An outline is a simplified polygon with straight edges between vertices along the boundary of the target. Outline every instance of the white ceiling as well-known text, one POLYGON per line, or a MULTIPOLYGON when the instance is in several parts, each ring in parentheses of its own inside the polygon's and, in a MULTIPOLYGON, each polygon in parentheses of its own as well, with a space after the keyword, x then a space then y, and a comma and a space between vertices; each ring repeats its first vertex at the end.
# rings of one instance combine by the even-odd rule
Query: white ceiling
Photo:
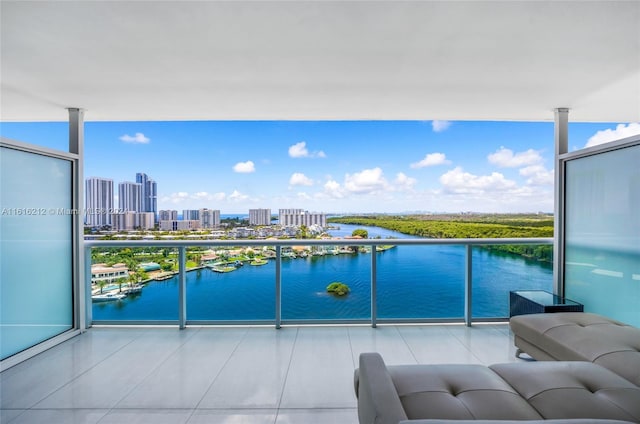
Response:
POLYGON ((1 1, 1 120, 6 121, 66 121, 66 107, 84 108, 87 121, 114 120, 489 120, 552 120, 555 107, 570 107, 570 121, 640 122, 640 1, 271 1, 1 1))

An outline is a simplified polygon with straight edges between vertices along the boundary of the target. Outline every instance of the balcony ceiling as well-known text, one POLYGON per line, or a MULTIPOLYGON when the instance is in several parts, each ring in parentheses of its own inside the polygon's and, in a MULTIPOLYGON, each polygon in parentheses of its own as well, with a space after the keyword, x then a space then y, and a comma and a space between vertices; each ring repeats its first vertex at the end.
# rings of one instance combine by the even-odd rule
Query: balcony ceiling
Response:
POLYGON ((123 120, 513 120, 539 121, 553 119, 553 108, 570 107, 570 121, 640 122, 640 1, 280 1, 77 1, 1 1, 1 117, 3 121, 66 121, 66 107, 81 107, 88 121, 123 120))

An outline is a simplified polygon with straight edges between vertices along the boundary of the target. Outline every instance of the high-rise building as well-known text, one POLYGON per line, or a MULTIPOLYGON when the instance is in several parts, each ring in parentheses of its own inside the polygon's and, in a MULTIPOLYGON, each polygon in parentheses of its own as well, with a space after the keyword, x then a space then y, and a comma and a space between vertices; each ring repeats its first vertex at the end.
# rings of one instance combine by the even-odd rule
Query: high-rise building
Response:
POLYGON ((199 220, 199 210, 183 210, 182 219, 183 220, 187 221, 188 220, 199 220))
POLYGON ((127 182, 123 182, 118 184, 119 204, 119 209, 123 212, 142 212, 142 187, 140 183, 127 182))
POLYGON ((142 212, 136 214, 135 221, 135 226, 143 230, 153 229, 155 227, 156 215, 152 212, 142 212))
POLYGON ((158 214, 158 221, 167 220, 178 220, 178 211, 176 210, 160 210, 158 214))
POLYGON ((153 229, 155 226, 155 214, 148 212, 135 212, 129 211, 122 213, 116 213, 112 214, 112 229, 118 231, 127 231, 140 229, 143 230, 153 229))
POLYGON ((326 214, 313 212, 311 213, 302 209, 279 209, 279 224, 282 226, 299 226, 304 225, 308 227, 312 225, 317 225, 321 227, 327 227, 326 214))
POLYGON ((220 226, 220 210, 213 210, 205 208, 199 210, 199 218, 200 224, 202 228, 215 228, 220 226))
POLYGON ((157 183, 153 180, 149 180, 148 185, 148 210, 145 212, 153 212, 155 218, 157 212, 157 183))
POLYGON ((157 212, 157 184, 154 180, 149 178, 147 174, 143 173, 136 173, 136 183, 140 184, 141 186, 142 207, 141 212, 153 212, 155 216, 157 212))
POLYGON ((200 221, 196 220, 161 220, 159 223, 160 230, 165 231, 174 231, 195 230, 200 228, 200 221))
POLYGON ((114 204, 113 180, 96 177, 92 177, 85 180, 85 205, 86 209, 85 224, 93 227, 112 226, 111 213, 113 212, 114 204))
POLYGON ((136 212, 130 211, 115 213, 112 214, 112 229, 116 231, 120 231, 135 230, 135 220, 136 212))
POLYGON ((257 225, 255 226, 264 225, 271 225, 271 209, 249 209, 249 225, 257 225))

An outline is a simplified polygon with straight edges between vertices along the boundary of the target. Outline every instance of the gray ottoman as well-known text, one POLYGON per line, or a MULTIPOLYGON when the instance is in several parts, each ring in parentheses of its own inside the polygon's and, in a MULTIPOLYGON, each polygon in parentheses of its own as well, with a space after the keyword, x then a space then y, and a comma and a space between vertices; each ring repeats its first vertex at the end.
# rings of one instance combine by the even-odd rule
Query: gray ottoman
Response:
POLYGON ((516 347, 538 360, 581 361, 592 362, 609 369, 640 387, 640 329, 591 313, 549 313, 514 316, 509 320, 516 347))

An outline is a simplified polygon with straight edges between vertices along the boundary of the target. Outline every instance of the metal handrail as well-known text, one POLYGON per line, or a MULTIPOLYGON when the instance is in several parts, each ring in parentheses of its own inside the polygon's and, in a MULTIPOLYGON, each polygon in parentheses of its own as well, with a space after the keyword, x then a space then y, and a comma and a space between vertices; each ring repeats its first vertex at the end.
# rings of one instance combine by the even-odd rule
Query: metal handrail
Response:
POLYGON ((289 246, 312 245, 345 245, 350 246, 355 244, 367 246, 392 244, 397 245, 469 245, 473 246, 484 245, 520 245, 535 244, 540 245, 553 244, 553 238, 406 238, 396 239, 392 238, 382 239, 359 239, 334 238, 330 239, 232 239, 182 240, 128 240, 84 240, 84 247, 138 247, 145 246, 168 247, 219 246, 289 246))

